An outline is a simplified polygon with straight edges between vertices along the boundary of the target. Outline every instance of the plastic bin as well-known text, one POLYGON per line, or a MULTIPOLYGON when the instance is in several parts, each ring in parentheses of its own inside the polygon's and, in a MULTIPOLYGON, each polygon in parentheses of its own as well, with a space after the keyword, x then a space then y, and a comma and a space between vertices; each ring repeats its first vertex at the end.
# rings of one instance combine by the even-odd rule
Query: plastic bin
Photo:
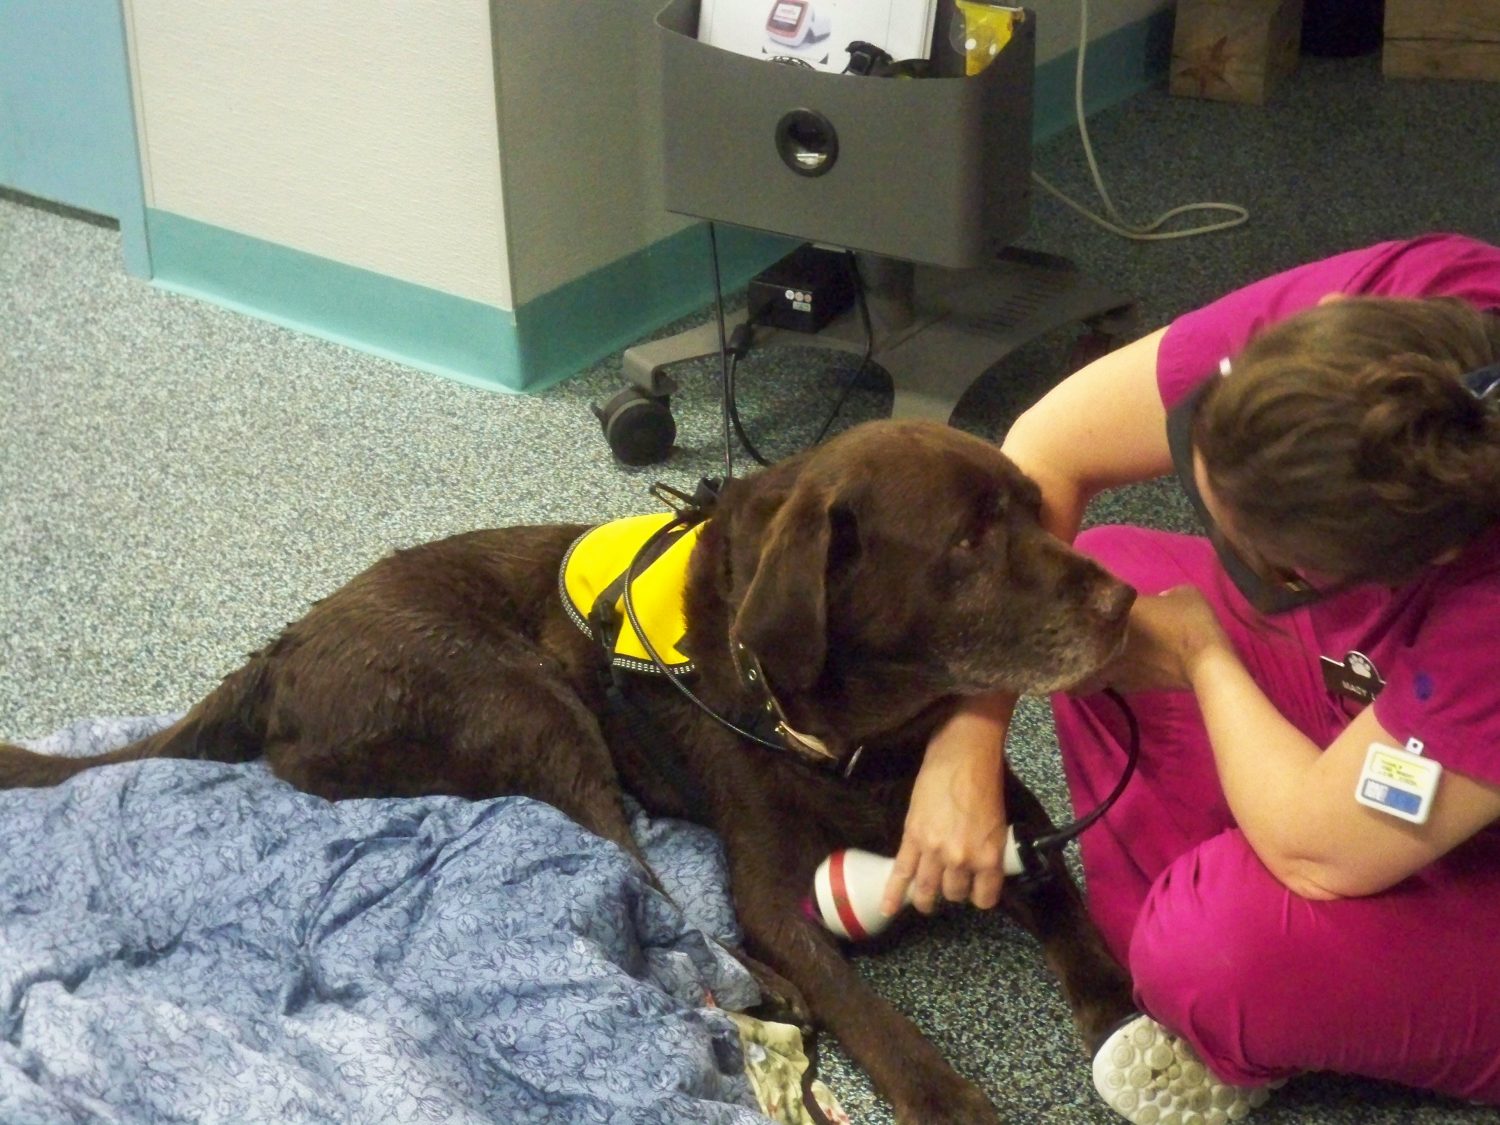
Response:
POLYGON ((986 69, 972 77, 893 78, 835 74, 744 56, 698 41, 698 0, 673 0, 655 19, 662 48, 663 172, 667 210, 913 262, 960 269, 985 265, 1026 229, 1029 218, 1035 20, 1029 15, 1017 23, 1012 39, 986 69))

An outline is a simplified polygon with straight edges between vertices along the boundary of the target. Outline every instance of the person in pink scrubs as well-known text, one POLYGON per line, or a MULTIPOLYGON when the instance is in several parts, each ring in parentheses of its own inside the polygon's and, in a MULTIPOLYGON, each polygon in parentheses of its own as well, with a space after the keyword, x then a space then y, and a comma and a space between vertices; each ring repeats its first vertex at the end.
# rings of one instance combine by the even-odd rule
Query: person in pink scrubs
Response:
MULTIPOLYGON (((1014 423, 1002 447, 1042 488, 1047 526, 1139 589, 1126 652, 1106 678, 1127 696, 1143 730, 1140 767, 1119 801, 1080 839, 1090 910, 1111 949, 1133 975, 1139 1011, 1094 1056, 1094 1081, 1109 1104, 1131 1121, 1152 1122, 1174 1112, 1237 1120, 1284 1080, 1311 1070, 1361 1075, 1500 1106, 1500 248, 1457 235, 1431 235, 1344 253, 1250 284, 1087 366, 1057 386, 1014 423), (1102 490, 1176 471, 1209 531, 1196 537, 1131 527, 1080 528, 1088 500, 1102 490)), ((886 898, 894 906, 910 884, 920 909, 942 898, 992 907, 1001 893, 1000 852, 1006 829, 999 766, 1013 698, 972 699, 928 746, 886 898)), ((1067 782, 1078 816, 1097 806, 1118 780, 1125 758, 1123 716, 1099 695, 1070 694, 1052 701, 1067 782)))

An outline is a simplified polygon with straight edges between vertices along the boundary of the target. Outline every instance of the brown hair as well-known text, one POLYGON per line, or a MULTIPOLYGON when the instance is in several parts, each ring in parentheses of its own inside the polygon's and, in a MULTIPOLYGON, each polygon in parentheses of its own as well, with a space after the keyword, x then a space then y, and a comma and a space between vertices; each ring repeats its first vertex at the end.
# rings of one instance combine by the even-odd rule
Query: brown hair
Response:
POLYGON ((1500 519, 1500 410, 1476 397, 1463 383, 1464 374, 1500 361, 1500 319, 1454 299, 1347 298, 1306 310, 1263 332, 1232 361, 1232 372, 1207 390, 1194 419, 1193 440, 1216 498, 1228 509, 1242 535, 1306 568, 1343 582, 1401 582, 1500 519))

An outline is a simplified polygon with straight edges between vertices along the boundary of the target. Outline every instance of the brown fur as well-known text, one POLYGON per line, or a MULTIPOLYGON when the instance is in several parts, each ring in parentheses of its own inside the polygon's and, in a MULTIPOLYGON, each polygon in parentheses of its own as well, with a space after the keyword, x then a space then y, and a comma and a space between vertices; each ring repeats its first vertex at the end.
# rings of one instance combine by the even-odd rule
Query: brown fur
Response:
MULTIPOLYGON (((328 799, 444 793, 476 798, 522 793, 552 804, 637 857, 620 796, 628 790, 654 815, 685 817, 715 828, 724 841, 748 954, 771 969, 762 976, 791 1006, 835 1034, 906 1123, 995 1122, 989 1100, 947 1064, 914 1026, 864 984, 832 939, 799 910, 817 862, 836 846, 894 852, 925 742, 961 695, 993 690, 1048 691, 1083 679, 1111 656, 1122 638, 1132 592, 1040 529, 1037 489, 990 444, 935 424, 875 422, 728 487, 690 562, 684 648, 699 666, 696 691, 716 709, 739 714, 755 703, 734 672, 727 640, 731 629, 757 653, 793 725, 841 750, 864 744, 860 767, 847 779, 729 734, 656 678, 641 678, 636 694, 662 745, 649 747, 601 699, 595 646, 567 619, 556 593, 558 562, 582 526, 534 526, 472 532, 396 552, 315 605, 172 727, 118 753, 75 762, 0 746, 0 786, 53 785, 90 766, 155 756, 243 760, 264 755, 279 777, 328 799), (691 778, 685 785, 661 762, 663 753, 691 778)), ((1104 951, 1059 860, 1055 880, 1006 889, 1005 907, 1039 937, 1089 1046, 1130 1006, 1128 980, 1104 951)), ((1046 814, 1011 777, 1006 786, 1012 819, 1043 829, 1046 814)))

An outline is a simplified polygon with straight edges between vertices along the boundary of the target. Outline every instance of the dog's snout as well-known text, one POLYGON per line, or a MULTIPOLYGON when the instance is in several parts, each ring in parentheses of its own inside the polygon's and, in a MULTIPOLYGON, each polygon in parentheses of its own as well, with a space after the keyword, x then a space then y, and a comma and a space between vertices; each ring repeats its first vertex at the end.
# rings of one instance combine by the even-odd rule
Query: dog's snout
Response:
POLYGON ((1095 588, 1092 599, 1092 607, 1106 623, 1113 624, 1122 621, 1128 614, 1138 594, 1134 588, 1115 579, 1106 577, 1095 588))
POLYGON ((1135 600, 1137 593, 1135 589, 1110 573, 1091 559, 1064 548, 1065 554, 1062 558, 1060 568, 1067 576, 1060 590, 1068 601, 1105 626, 1122 624, 1135 600))

